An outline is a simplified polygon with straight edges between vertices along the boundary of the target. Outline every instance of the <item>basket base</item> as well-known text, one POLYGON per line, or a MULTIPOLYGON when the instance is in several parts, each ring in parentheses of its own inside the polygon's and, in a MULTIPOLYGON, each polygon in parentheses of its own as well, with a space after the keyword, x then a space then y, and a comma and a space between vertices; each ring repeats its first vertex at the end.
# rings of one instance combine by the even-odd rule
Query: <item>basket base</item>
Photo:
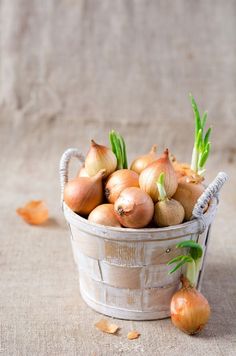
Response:
POLYGON ((137 321, 154 320, 164 319, 170 317, 170 311, 149 311, 151 312, 143 311, 138 311, 134 310, 130 311, 125 309, 117 308, 99 303, 93 300, 80 288, 80 293, 83 300, 84 300, 87 305, 97 312, 104 315, 115 318, 120 319, 137 321))

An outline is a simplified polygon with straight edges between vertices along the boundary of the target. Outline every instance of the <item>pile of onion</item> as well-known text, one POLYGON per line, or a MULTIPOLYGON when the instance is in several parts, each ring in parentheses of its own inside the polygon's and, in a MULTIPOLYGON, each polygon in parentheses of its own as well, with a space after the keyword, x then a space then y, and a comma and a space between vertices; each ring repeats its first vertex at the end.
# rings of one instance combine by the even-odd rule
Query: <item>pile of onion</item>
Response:
POLYGON ((150 152, 135 159, 128 170, 128 164, 125 141, 121 135, 113 130, 109 134, 111 149, 105 146, 97 144, 93 139, 84 164, 79 171, 77 177, 65 185, 64 200, 73 211, 84 216, 89 215, 89 220, 106 226, 119 226, 136 228, 147 227, 151 221, 160 227, 176 225, 191 219, 194 206, 206 187, 202 184, 205 166, 210 150, 209 136, 212 129, 208 129, 205 135, 203 134, 207 116, 206 112, 201 119, 196 103, 191 95, 191 101, 195 118, 195 138, 191 166, 177 162, 174 156, 169 154, 168 147, 158 159, 156 151, 156 145, 153 145, 150 152), (157 181, 163 175, 163 181, 157 181))

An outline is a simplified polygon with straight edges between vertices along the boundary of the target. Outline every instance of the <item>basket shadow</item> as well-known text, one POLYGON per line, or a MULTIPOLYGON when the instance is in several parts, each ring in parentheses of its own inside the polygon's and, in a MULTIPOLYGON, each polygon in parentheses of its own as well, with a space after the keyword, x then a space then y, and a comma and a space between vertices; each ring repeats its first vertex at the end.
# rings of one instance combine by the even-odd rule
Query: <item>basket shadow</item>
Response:
POLYGON ((58 221, 58 220, 53 217, 49 217, 47 221, 42 224, 41 227, 45 227, 54 229, 55 228, 61 227, 61 225, 58 221))
POLYGON ((201 293, 207 298, 211 307, 211 317, 206 328, 199 336, 201 338, 218 337, 216 338, 225 337, 231 338, 235 337, 236 323, 236 286, 234 272, 236 268, 236 263, 233 264, 231 260, 229 264, 222 264, 220 263, 216 264, 212 263, 207 265, 205 271, 201 293))

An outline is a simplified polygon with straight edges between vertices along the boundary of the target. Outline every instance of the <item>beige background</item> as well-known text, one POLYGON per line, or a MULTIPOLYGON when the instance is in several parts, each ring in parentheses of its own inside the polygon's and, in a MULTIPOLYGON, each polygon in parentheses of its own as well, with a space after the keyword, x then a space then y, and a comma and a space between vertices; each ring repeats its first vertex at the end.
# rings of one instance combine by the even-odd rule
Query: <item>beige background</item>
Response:
POLYGON ((31 0, 0 0, 1 10, 0 33, 0 66, 1 184, 0 188, 2 221, 0 239, 0 323, 1 341, 0 352, 4 355, 170 355, 182 355, 235 355, 236 348, 235 233, 235 217, 236 197, 235 193, 236 117, 236 4, 235 0, 179 1, 131 0, 127 1, 31 0), (202 336, 191 338, 180 333, 172 327, 169 320, 154 322, 134 322, 116 321, 122 328, 119 336, 101 335, 93 326, 101 317, 85 306, 79 295, 77 276, 69 243, 69 235, 59 205, 58 160, 66 147, 75 146, 86 152, 90 137, 106 143, 109 129, 116 128, 125 136, 130 158, 149 149, 150 145, 156 141, 160 150, 167 146, 182 160, 190 160, 192 144, 193 118, 188 97, 189 90, 195 95, 201 109, 209 111, 209 125, 213 126, 213 150, 208 167, 208 182, 221 170, 225 170, 231 175, 222 195, 221 203, 213 231, 203 289, 212 306, 212 318, 202 336), (48 203, 52 219, 47 226, 35 228, 26 225, 15 215, 15 209, 30 199, 44 198, 48 203), (141 339, 131 342, 126 340, 126 333, 132 328, 137 328, 142 334, 141 339))

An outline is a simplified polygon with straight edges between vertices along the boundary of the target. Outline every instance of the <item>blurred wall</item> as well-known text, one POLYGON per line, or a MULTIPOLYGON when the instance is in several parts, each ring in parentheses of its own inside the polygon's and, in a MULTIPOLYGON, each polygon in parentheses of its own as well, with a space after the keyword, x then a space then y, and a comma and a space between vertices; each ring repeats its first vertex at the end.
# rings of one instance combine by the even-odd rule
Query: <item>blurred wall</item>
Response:
POLYGON ((151 143, 157 142, 161 148, 167 145, 184 159, 188 159, 192 144, 193 117, 187 93, 192 92, 202 110, 208 109, 209 115, 209 124, 214 126, 213 141, 213 150, 215 154, 224 154, 227 159, 232 161, 236 150, 236 1, 232 0, 180 0, 176 1, 166 0, 101 0, 1 0, 1 32, 0 111, 1 129, 4 134, 6 144, 12 140, 27 153, 36 145, 42 145, 44 151, 59 154, 68 146, 76 146, 86 151, 88 144, 88 138, 95 137, 99 141, 104 141, 110 128, 116 128, 125 136, 130 153, 147 151, 151 143))

